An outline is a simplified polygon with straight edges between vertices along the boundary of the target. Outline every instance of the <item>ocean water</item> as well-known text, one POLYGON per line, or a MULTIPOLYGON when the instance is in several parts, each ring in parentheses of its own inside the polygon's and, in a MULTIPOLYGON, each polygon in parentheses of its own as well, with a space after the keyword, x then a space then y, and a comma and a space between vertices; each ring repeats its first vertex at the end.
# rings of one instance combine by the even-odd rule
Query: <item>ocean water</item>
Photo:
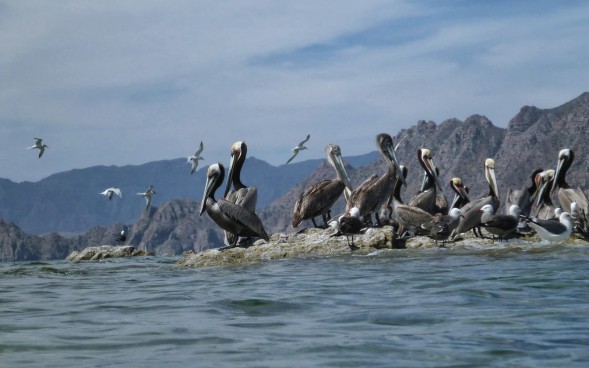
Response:
POLYGON ((589 367, 589 246, 569 245, 547 245, 521 246, 507 244, 484 249, 385 250, 366 255, 265 261, 256 265, 191 269, 177 268, 176 258, 148 257, 76 263, 62 261, 0 264, 0 367, 463 367, 480 366, 503 367, 589 367))

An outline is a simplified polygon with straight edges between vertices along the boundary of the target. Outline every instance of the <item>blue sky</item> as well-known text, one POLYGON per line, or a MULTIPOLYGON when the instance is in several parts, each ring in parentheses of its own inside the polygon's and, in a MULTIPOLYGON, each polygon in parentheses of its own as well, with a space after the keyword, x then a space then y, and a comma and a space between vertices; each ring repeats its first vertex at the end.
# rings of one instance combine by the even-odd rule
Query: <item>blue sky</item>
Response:
POLYGON ((229 148, 235 140, 246 140, 251 155, 275 165, 283 164, 291 155, 290 149, 310 132, 311 139, 296 160, 324 157, 324 147, 329 143, 339 144, 345 157, 375 150, 374 137, 381 132, 395 133, 423 119, 439 123, 450 118, 464 119, 473 114, 487 115, 495 125, 504 127, 523 105, 553 108, 589 90, 587 61, 589 57, 589 3, 582 1, 267 1, 122 1, 65 1, 0 1, 0 178, 35 181, 57 172, 97 165, 124 165, 184 157, 194 152, 202 139, 205 145, 203 166, 229 160, 229 148), (26 148, 34 143, 33 137, 42 137, 49 146, 42 159, 26 148))

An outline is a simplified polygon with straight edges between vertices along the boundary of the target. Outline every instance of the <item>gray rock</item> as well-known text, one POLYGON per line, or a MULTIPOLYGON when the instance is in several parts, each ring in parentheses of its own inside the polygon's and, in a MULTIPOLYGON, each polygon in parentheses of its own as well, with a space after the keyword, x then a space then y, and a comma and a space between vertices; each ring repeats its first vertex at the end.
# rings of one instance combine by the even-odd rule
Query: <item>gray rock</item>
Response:
MULTIPOLYGON (((351 250, 344 235, 334 236, 332 229, 321 229, 309 228, 299 233, 280 233, 272 235, 269 243, 259 239, 251 246, 247 248, 237 247, 223 250, 211 249, 196 253, 192 251, 185 252, 176 264, 181 267, 219 266, 249 264, 275 259, 346 256, 353 254, 367 255, 380 250, 403 248, 410 250, 438 248, 434 240, 423 236, 413 237, 405 241, 393 240, 392 227, 386 226, 380 228, 369 228, 365 234, 355 235, 354 240, 355 250, 351 250)), ((487 238, 475 238, 471 231, 460 235, 460 239, 446 242, 444 247, 450 250, 457 249, 471 249, 532 248, 540 245, 540 240, 536 235, 510 239, 507 243, 487 238)), ((585 241, 579 239, 571 238, 568 243, 582 244, 587 245, 585 241)))
POLYGON ((111 258, 129 257, 153 255, 155 254, 147 252, 139 250, 132 246, 121 246, 101 245, 103 246, 88 247, 80 251, 74 251, 65 259, 70 261, 97 260, 111 258))

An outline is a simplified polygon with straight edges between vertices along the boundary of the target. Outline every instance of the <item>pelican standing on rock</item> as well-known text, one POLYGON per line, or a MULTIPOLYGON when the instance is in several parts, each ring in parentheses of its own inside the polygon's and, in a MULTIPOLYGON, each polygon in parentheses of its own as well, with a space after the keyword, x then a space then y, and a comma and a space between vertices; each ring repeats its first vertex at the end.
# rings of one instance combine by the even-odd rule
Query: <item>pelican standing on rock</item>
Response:
POLYGON ((121 198, 122 198, 122 192, 119 188, 115 187, 111 187, 98 194, 105 195, 110 201, 115 193, 117 195, 121 198))
POLYGON ((456 208, 460 209, 466 204, 470 202, 470 200, 468 197, 468 187, 464 186, 461 178, 456 177, 449 180, 449 185, 455 193, 455 195, 451 205, 450 204, 450 209, 456 208))
POLYGON ((516 205, 520 208, 522 216, 529 216, 532 206, 534 202, 534 195, 537 191, 538 187, 536 180, 536 176, 544 170, 540 168, 533 171, 530 178, 532 183, 529 187, 525 186, 525 185, 520 189, 513 190, 509 189, 506 196, 505 208, 508 215, 510 209, 512 205, 516 205))
POLYGON ((146 205, 145 210, 149 210, 151 204, 152 196, 153 195, 158 193, 154 190, 152 185, 149 185, 146 190, 145 192, 139 192, 136 194, 144 197, 146 201, 146 205))
POLYGON ((310 139, 310 134, 308 134, 304 140, 300 142, 297 146, 292 149, 292 150, 294 153, 293 154, 286 163, 287 164, 289 163, 298 155, 299 151, 307 149, 307 147, 303 145, 310 139))
POLYGON ((238 237, 259 237, 269 242, 269 238, 260 219, 253 211, 224 199, 215 200, 214 195, 216 191, 222 184, 225 174, 224 166, 220 163, 216 163, 209 166, 207 173, 207 178, 200 210, 198 215, 202 215, 205 210, 209 216, 220 228, 233 234, 234 243, 229 245, 230 248, 236 246, 238 237))
POLYGON ((558 199, 559 197, 560 206, 565 212, 572 213, 571 205, 574 201, 577 205, 576 209, 577 213, 576 223, 578 228, 584 236, 589 236, 589 202, 584 192, 579 188, 573 189, 565 180, 566 174, 573 162, 575 155, 573 150, 569 149, 564 149, 559 152, 558 162, 554 180, 551 192, 557 191, 558 199))
MULTIPOLYGON (((468 203, 461 208, 462 212, 462 218, 458 226, 455 230, 452 236, 454 237, 459 234, 466 232, 476 227, 480 226, 482 213, 480 210, 485 204, 491 204, 493 208, 493 214, 498 209, 500 204, 495 175, 495 163, 493 159, 487 158, 484 163, 485 173, 485 177, 489 186, 489 191, 488 195, 468 203)), ((477 236, 476 231, 473 231, 477 236)))
POLYGON ((530 216, 540 218, 538 219, 545 220, 555 218, 555 213, 556 207, 553 203, 551 197, 551 189, 554 178, 555 170, 549 169, 537 174, 535 179, 537 188, 535 195, 536 199, 530 211, 530 216))
POLYGON ((293 212, 292 225, 294 228, 298 227, 303 220, 311 219, 315 227, 318 227, 314 218, 321 215, 326 227, 328 222, 327 216, 330 209, 343 192, 347 201, 351 192, 350 180, 347 175, 341 155, 341 150, 339 146, 335 144, 328 144, 326 148, 326 154, 328 162, 334 169, 336 173, 336 178, 331 180, 324 180, 312 186, 303 192, 296 203, 293 212))
POLYGON ((380 226, 380 220, 378 215, 378 211, 382 205, 387 203, 393 194, 396 181, 399 180, 406 185, 405 179, 402 174, 396 155, 392 137, 388 134, 382 133, 376 136, 376 145, 388 167, 386 173, 379 177, 374 175, 368 178, 353 191, 347 205, 347 211, 353 207, 359 208, 360 216, 371 219, 372 213, 375 213, 377 222, 380 226))
POLYGON ((27 148, 30 149, 38 149, 39 151, 38 159, 39 157, 40 159, 43 154, 46 147, 47 149, 49 146, 43 143, 42 142, 42 138, 33 138, 36 140, 35 145, 27 148))
POLYGON ((204 158, 200 156, 204 148, 203 142, 201 140, 199 147, 194 154, 188 157, 187 162, 192 164, 191 170, 191 174, 193 174, 197 168, 198 166, 198 161, 200 160, 204 160, 204 158))
MULTIPOLYGON (((398 222, 399 226, 397 230, 397 237, 403 237, 405 230, 415 231, 423 229, 424 224, 432 222, 434 219, 431 214, 418 207, 406 205, 401 201, 400 191, 402 186, 400 182, 397 182, 394 189, 392 203, 392 207, 394 219, 398 222)), ((402 167, 401 172, 404 178, 407 174, 408 170, 406 167, 402 167)))
MULTIPOLYGON (((248 187, 241 182, 241 171, 247 155, 247 144, 242 141, 236 141, 231 147, 230 151, 231 157, 230 162, 228 179, 223 197, 227 200, 231 202, 246 208, 255 213, 257 201, 257 188, 253 186, 248 187), (233 184, 233 191, 230 190, 233 184)), ((234 243, 233 235, 229 232, 225 231, 225 238, 227 245, 234 243)))
MULTIPOLYGON (((433 161, 432 153, 429 149, 423 148, 417 151, 418 160, 425 172, 424 181, 422 187, 422 191, 415 196, 409 201, 408 205, 420 208, 431 214, 442 212, 444 214, 442 209, 437 204, 438 199, 436 187, 442 190, 438 180, 437 169, 433 161)), ((446 212, 447 210, 447 201, 446 203, 446 212)))

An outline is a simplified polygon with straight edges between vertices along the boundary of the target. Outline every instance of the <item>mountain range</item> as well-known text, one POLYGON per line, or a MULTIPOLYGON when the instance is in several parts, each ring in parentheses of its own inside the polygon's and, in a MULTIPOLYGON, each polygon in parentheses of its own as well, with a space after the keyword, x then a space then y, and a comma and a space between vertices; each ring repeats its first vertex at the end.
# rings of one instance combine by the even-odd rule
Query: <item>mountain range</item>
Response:
MULTIPOLYGON (((202 199, 207 165, 203 165, 194 175, 189 175, 190 167, 184 158, 131 166, 99 166, 68 171, 50 176, 40 181, 16 183, 6 179, 0 180, 0 258, 6 260, 62 258, 63 253, 53 249, 60 247, 69 251, 85 246, 111 243, 123 227, 128 228, 129 236, 128 243, 161 254, 178 254, 188 249, 199 250, 222 245, 222 233, 207 215, 198 216, 198 200, 202 199), (143 191, 147 185, 153 185, 158 194, 154 196, 151 210, 144 210, 145 202, 135 193, 143 191), (111 201, 97 194, 112 185, 123 189, 123 198, 114 197, 111 201), (76 234, 65 237, 55 232, 76 234)), ((403 189, 403 199, 409 199, 419 188, 423 172, 417 161, 417 149, 426 147, 432 150, 446 196, 451 200, 452 194, 446 183, 453 177, 461 177, 470 190, 470 198, 476 198, 488 192, 482 164, 487 157, 495 158, 499 192, 502 200, 509 188, 517 189, 529 184, 531 172, 536 168, 555 168, 559 151, 563 148, 575 149, 576 159, 569 171, 568 182, 585 190, 589 189, 589 168, 587 143, 589 136, 589 91, 576 98, 558 107, 547 109, 525 106, 511 119, 506 128, 497 127, 483 115, 472 115, 463 121, 453 118, 438 124, 431 121, 419 121, 412 127, 399 131, 393 138, 399 145, 397 152, 400 162, 409 168, 408 187, 403 189)), ((309 160, 276 167, 254 157, 246 159, 242 174, 243 182, 258 187, 258 213, 269 233, 294 231, 290 225, 294 204, 303 190, 319 180, 334 177, 333 169, 323 160, 309 160)), ((361 156, 344 157, 353 187, 371 175, 385 173, 386 166, 375 151, 361 156)), ((334 213, 342 212, 345 204, 341 198, 332 209, 334 213)))

